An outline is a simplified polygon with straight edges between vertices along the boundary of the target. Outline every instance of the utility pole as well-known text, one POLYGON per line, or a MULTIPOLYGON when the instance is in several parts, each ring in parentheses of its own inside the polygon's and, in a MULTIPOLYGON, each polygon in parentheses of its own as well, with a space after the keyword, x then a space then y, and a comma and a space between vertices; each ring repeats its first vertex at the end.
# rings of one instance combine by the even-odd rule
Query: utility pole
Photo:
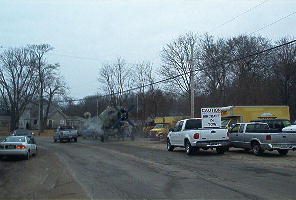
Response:
POLYGON ((194 73, 192 68, 194 67, 192 66, 191 65, 190 78, 190 89, 191 105, 190 109, 191 111, 191 118, 194 118, 194 73))
POLYGON ((97 120, 98 122, 99 114, 99 107, 98 109, 99 105, 99 94, 97 94, 96 103, 96 110, 97 120))
POLYGON ((139 103, 138 94, 135 95, 138 95, 136 97, 136 101, 137 107, 136 105, 137 113, 137 117, 136 115, 137 122, 138 120, 139 107, 139 103))
POLYGON ((191 52, 190 67, 190 91, 191 107, 190 106, 191 113, 191 118, 194 118, 194 71, 193 56, 194 45, 192 43, 191 48, 191 52))

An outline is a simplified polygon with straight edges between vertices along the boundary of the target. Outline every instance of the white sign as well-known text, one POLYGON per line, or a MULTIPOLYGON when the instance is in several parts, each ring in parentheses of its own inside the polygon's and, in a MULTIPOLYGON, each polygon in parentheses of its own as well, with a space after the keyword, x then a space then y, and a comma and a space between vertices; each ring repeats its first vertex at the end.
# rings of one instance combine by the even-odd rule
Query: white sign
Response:
POLYGON ((217 127, 221 127, 221 109, 219 108, 201 108, 202 126, 202 128, 208 128, 217 127))

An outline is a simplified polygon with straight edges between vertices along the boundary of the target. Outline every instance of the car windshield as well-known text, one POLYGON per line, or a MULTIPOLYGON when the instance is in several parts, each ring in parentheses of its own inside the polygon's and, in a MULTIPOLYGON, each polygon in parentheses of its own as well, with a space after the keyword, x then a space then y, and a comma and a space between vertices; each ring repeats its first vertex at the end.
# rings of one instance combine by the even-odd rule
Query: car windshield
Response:
POLYGON ((25 137, 8 137, 3 141, 6 142, 25 142, 25 137))
POLYGON ((31 132, 30 132, 26 130, 15 130, 14 133, 14 135, 19 136, 24 136, 31 135, 31 132))
POLYGON ((166 128, 166 125, 164 124, 158 124, 153 128, 166 128))

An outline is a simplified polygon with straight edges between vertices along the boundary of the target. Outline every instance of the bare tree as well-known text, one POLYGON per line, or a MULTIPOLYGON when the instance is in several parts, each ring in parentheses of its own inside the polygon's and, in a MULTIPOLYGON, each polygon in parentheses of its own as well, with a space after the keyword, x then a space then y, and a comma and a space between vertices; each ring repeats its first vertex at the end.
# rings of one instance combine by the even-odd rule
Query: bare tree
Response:
POLYGON ((190 97, 190 73, 189 73, 192 69, 197 67, 198 59, 198 36, 192 33, 188 33, 179 37, 174 41, 166 45, 161 52, 161 56, 163 64, 161 72, 164 78, 172 78, 180 74, 184 74, 178 78, 173 79, 168 82, 168 85, 171 91, 187 95, 190 97))
POLYGON ((220 105, 225 103, 225 92, 227 85, 230 81, 231 76, 230 73, 230 65, 226 62, 230 60, 230 56, 231 50, 224 39, 220 39, 215 41, 213 37, 207 34, 205 34, 200 44, 200 61, 198 65, 198 68, 201 73, 201 77, 206 85, 205 87, 207 88, 205 92, 213 96, 213 103, 220 104, 220 105))
MULTIPOLYGON (((296 46, 292 44, 289 44, 278 49, 274 52, 273 57, 272 73, 274 77, 281 100, 281 104, 288 105, 290 102, 291 97, 292 93, 292 90, 296 88, 295 86, 296 84, 296 46)), ((288 38, 283 38, 277 42, 278 45, 281 44, 285 43, 289 41, 288 38)))
POLYGON ((38 123, 39 129, 39 134, 43 132, 44 126, 43 128, 44 120, 44 115, 43 111, 44 107, 44 98, 45 84, 46 74, 55 69, 57 65, 49 65, 46 60, 46 54, 54 48, 47 44, 42 44, 40 45, 29 45, 28 47, 30 50, 31 56, 34 57, 33 62, 37 72, 37 76, 39 99, 39 125, 38 123))
POLYGON ((269 63, 267 53, 260 54, 249 57, 248 56, 261 51, 270 47, 270 42, 266 38, 260 37, 242 35, 237 37, 234 37, 227 42, 231 51, 231 60, 238 60, 235 62, 231 62, 231 71, 233 75, 233 87, 236 89, 233 89, 234 94, 231 98, 235 99, 236 103, 245 104, 255 104, 259 103, 263 93, 264 92, 262 87, 258 87, 264 80, 267 72, 268 72, 269 63))
POLYGON ((112 65, 108 64, 105 64, 100 68, 98 81, 102 85, 101 87, 104 91, 110 95, 111 102, 112 104, 116 104, 116 100, 115 93, 116 89, 115 88, 115 80, 114 69, 112 65))
POLYGON ((137 102, 141 101, 138 104, 138 112, 141 107, 142 119, 143 120, 145 120, 146 116, 146 95, 145 91, 146 85, 150 84, 149 88, 150 92, 154 92, 154 87, 153 83, 154 81, 153 68, 151 63, 147 62, 143 62, 141 63, 135 64, 133 68, 134 68, 135 71, 134 76, 134 83, 139 89, 140 87, 139 92, 136 97, 137 97, 137 102))
POLYGON ((11 119, 11 123, 10 127, 12 130, 16 128, 18 124, 21 113, 23 112, 27 104, 27 103, 31 101, 37 89, 36 80, 35 66, 31 66, 33 59, 30 55, 30 52, 28 48, 17 48, 15 49, 10 49, 4 52, 0 56, 0 66, 1 64, 0 73, 0 88, 1 96, 8 106, 9 105, 11 119))
POLYGON ((44 116, 43 125, 45 128, 47 125, 47 121, 49 112, 52 104, 53 104, 54 98, 58 96, 58 97, 65 96, 68 94, 66 93, 68 89, 65 82, 63 77, 59 74, 59 66, 58 64, 54 64, 56 65, 50 69, 54 69, 55 70, 48 71, 44 78, 44 100, 47 102, 44 116))
POLYGON ((123 59, 119 58, 117 58, 115 62, 111 64, 105 64, 100 70, 98 81, 102 84, 103 89, 110 94, 111 98, 113 104, 122 104, 124 99, 126 98, 128 94, 125 91, 131 88, 132 84, 131 78, 132 74, 132 72, 123 59))

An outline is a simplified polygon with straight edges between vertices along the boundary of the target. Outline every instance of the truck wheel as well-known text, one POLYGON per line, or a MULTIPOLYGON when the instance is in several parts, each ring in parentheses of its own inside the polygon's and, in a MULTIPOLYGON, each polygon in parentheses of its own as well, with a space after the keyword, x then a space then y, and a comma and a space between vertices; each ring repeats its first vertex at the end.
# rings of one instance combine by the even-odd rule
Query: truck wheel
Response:
POLYGON ((264 152, 261 148, 259 143, 257 142, 256 142, 252 144, 252 150, 254 154, 254 155, 259 156, 264 152))
POLYGON ((185 143, 185 150, 187 155, 192 155, 194 153, 195 149, 195 148, 191 146, 190 142, 187 140, 185 143))
POLYGON ((167 150, 169 151, 173 151, 174 150, 174 146, 172 145, 171 144, 169 138, 167 141, 167 150))
POLYGON ((77 138, 74 138, 74 142, 77 142, 77 138))
POLYGON ((282 149, 278 150, 278 153, 282 156, 283 156, 287 155, 289 150, 285 149, 282 149))
POLYGON ((217 153, 220 154, 224 154, 226 150, 224 147, 217 147, 216 150, 217 153))

